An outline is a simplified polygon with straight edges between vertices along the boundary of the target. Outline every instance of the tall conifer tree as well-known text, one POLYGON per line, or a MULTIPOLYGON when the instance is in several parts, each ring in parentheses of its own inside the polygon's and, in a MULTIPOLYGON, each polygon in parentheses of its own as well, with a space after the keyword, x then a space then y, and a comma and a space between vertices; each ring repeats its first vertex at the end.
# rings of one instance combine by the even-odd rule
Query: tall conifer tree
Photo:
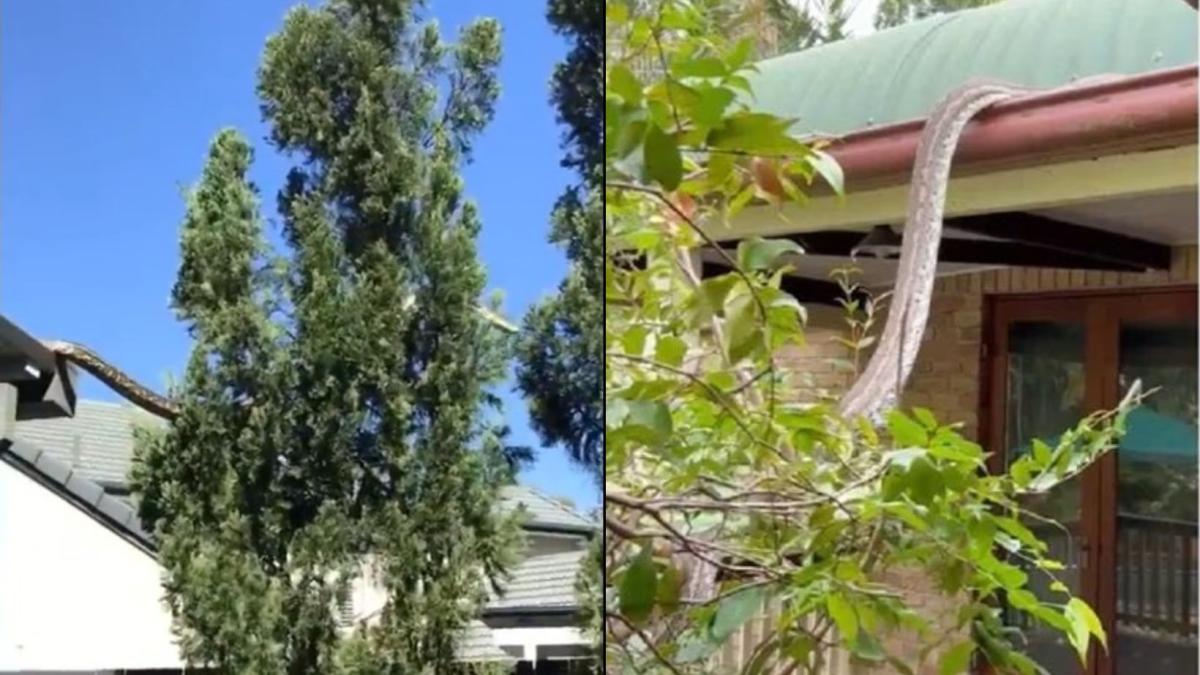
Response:
POLYGON ((469 157, 472 140, 491 119, 499 88, 500 26, 487 19, 463 28, 455 45, 443 44, 436 24, 421 20, 418 0, 330 0, 321 7, 296 7, 266 46, 257 84, 273 147, 296 161, 277 200, 285 251, 271 251, 262 233, 255 191, 247 180, 252 148, 234 131, 224 131, 214 141, 202 178, 191 194, 182 234, 182 261, 172 303, 195 340, 187 371, 177 392, 182 413, 165 433, 142 438, 133 476, 142 515, 158 535, 167 596, 186 658, 228 673, 441 673, 451 667, 457 632, 478 611, 487 578, 502 575, 517 530, 497 514, 497 485, 510 478, 498 431, 483 413, 495 401, 487 386, 503 377, 506 346, 476 311, 486 278, 475 248, 480 225, 475 208, 463 199, 459 167, 469 157), (338 606, 354 578, 370 575, 388 597, 376 621, 348 636, 338 625, 338 606))

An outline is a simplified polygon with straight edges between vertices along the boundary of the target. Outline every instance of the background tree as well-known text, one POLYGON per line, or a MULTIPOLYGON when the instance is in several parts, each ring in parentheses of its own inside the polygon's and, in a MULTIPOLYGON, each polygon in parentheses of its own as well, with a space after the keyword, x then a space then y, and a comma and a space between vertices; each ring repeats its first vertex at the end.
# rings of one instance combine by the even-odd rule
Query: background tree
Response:
POLYGON ((555 295, 536 304, 526 315, 517 347, 517 381, 528 402, 532 424, 546 444, 562 444, 572 459, 600 481, 603 469, 600 445, 603 437, 601 403, 602 391, 602 225, 603 203, 599 185, 603 168, 603 54, 604 18, 601 0, 550 0, 547 17, 553 27, 569 40, 570 48, 565 60, 557 65, 552 78, 551 98, 565 127, 562 165, 575 171, 576 180, 559 199, 553 213, 550 240, 564 248, 569 262, 568 272, 555 295))
MULTIPOLYGON (((746 0, 746 6, 766 20, 757 34, 770 36, 760 47, 760 55, 765 56, 801 50, 852 37, 848 25, 850 14, 863 2, 852 0, 746 0)), ((873 18, 875 28, 880 30, 900 25, 929 16, 992 4, 1000 0, 880 0, 873 18)))
POLYGON ((883 29, 903 24, 933 15, 977 7, 995 3, 1000 0, 881 0, 873 23, 877 29, 883 29))
MULTIPOLYGON (((569 43, 568 55, 556 67, 551 80, 551 98, 564 129, 562 165, 574 171, 576 182, 565 189, 551 216, 551 241, 565 249, 569 264, 566 278, 561 282, 557 294, 538 303, 527 313, 517 345, 517 382, 528 403, 533 426, 546 444, 561 444, 575 463, 591 474, 599 485, 603 475, 603 458, 600 447, 603 436, 601 403, 603 382, 602 341, 602 195, 604 95, 603 70, 604 15, 601 0, 549 0, 547 20, 569 43)), ((575 587, 583 611, 581 623, 599 653, 599 619, 603 595, 599 537, 589 549, 575 587)))
POLYGON ((793 0, 754 0, 773 23, 776 39, 775 52, 783 53, 801 50, 850 37, 847 25, 854 5, 847 5, 846 0, 804 0, 800 2, 793 0))
POLYGON ((497 486, 511 477, 498 429, 484 413, 495 400, 487 388, 504 374, 505 345, 476 312, 485 277, 474 247, 479 225, 474 206, 463 201, 459 165, 469 156, 472 138, 492 119, 501 28, 488 19, 466 26, 453 46, 442 43, 435 23, 421 21, 415 0, 332 0, 320 7, 296 7, 266 46, 257 85, 273 148, 297 161, 277 199, 286 251, 272 252, 262 235, 255 193, 246 178, 252 150, 234 131, 218 135, 199 184, 191 194, 182 234, 182 262, 171 300, 195 342, 179 391, 180 415, 165 433, 142 438, 132 479, 141 514, 158 536, 167 597, 185 658, 230 673, 425 673, 449 670, 458 629, 477 612, 486 578, 501 575, 517 530, 497 513, 497 486), (336 606, 353 580, 368 574, 386 593, 387 601, 372 627, 359 627, 351 640, 340 637, 336 606))

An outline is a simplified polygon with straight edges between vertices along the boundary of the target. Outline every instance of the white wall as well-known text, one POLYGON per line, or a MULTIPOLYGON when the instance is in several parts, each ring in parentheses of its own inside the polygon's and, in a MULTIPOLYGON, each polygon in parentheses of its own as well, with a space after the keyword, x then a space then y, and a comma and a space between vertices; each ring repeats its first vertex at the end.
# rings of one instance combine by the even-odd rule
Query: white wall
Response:
POLYGON ((523 649, 523 655, 518 658, 532 661, 538 659, 538 648, 553 645, 575 645, 584 646, 591 644, 583 636, 578 628, 570 627, 530 627, 526 628, 492 628, 495 644, 500 647, 519 647, 523 649))
POLYGON ((566 552, 585 549, 589 542, 581 536, 528 532, 526 538, 527 551, 524 556, 529 557, 566 552))
POLYGON ((161 601, 160 568, 154 559, 64 499, 5 462, 0 462, 0 670, 82 670, 156 668, 178 668, 182 665, 170 631, 170 614, 161 601))

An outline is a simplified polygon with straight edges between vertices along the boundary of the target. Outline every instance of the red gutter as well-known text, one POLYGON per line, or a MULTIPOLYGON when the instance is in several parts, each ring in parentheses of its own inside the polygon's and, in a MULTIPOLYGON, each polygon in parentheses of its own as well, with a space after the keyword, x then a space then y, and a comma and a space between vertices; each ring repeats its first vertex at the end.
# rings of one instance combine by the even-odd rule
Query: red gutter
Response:
MULTIPOLYGON (((970 173, 1106 155, 1193 145, 1197 143, 1197 65, 1190 65, 1084 86, 1070 86, 1026 96, 997 105, 981 114, 963 133, 955 159, 956 172, 970 173)), ((924 119, 846 134, 827 148, 844 169, 848 189, 908 182, 924 119)))

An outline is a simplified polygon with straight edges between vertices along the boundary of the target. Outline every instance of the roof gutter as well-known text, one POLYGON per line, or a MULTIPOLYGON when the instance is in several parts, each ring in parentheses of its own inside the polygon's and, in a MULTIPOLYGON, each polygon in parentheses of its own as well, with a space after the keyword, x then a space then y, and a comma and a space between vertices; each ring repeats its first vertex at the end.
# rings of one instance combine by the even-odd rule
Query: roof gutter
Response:
MULTIPOLYGON (((1156 150, 1192 145, 1197 143, 1197 65, 1190 65, 1081 86, 1066 86, 1017 98, 989 108, 972 121, 961 136, 955 160, 955 175, 960 175, 1047 164, 1122 153, 1156 150)), ((858 190, 909 182, 924 118, 848 134, 833 141, 827 148, 841 166, 846 176, 847 190, 858 190)))

